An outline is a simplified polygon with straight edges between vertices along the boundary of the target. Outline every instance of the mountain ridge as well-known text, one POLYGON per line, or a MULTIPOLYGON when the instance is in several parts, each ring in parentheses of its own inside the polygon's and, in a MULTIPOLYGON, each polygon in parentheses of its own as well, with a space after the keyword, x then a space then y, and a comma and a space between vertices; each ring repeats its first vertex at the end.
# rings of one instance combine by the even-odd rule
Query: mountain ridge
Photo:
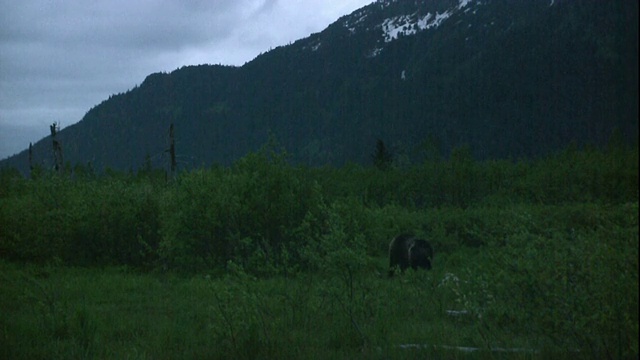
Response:
MULTIPOLYGON (((297 162, 314 165, 368 162, 377 138, 389 143, 395 151, 411 155, 424 141, 432 142, 443 156, 458 146, 469 145, 477 158, 507 158, 537 156, 559 149, 573 141, 582 144, 604 144, 614 128, 621 130, 630 142, 637 142, 637 10, 637 4, 620 1, 606 2, 534 1, 513 4, 507 1, 441 0, 380 0, 339 18, 320 32, 260 55, 240 67, 205 65, 183 67, 172 72, 151 74, 136 88, 113 96, 89 110, 80 122, 59 131, 66 160, 73 164, 91 163, 95 168, 136 169, 150 159, 158 166, 165 164, 168 124, 175 123, 177 148, 181 167, 209 166, 214 163, 227 164, 265 144, 270 135, 275 136, 297 162)), ((35 163, 50 165, 49 137, 34 144, 35 163)), ((2 161, 2 166, 13 166, 25 171, 28 165, 25 151, 2 161)))

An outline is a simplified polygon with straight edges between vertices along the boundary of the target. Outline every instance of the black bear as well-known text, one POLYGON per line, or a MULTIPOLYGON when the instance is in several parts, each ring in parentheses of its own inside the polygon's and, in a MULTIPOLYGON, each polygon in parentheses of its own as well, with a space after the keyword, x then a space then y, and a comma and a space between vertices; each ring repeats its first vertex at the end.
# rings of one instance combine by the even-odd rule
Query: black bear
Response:
POLYGON ((431 269, 431 261, 433 257, 433 250, 431 246, 426 240, 415 238, 413 235, 403 234, 392 239, 389 248, 389 257, 390 261, 389 266, 389 277, 393 276, 395 271, 396 265, 400 267, 401 273, 409 267, 415 270, 416 269, 421 268, 429 270, 431 269))

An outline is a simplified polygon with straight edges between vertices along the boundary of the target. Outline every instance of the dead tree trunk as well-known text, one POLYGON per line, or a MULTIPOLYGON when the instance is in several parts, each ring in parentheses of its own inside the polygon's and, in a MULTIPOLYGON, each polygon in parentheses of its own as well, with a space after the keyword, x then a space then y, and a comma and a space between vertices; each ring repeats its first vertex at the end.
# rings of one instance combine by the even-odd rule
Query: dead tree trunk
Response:
POLYGON ((32 143, 30 143, 29 146, 28 154, 29 170, 29 174, 33 179, 34 173, 33 175, 34 170, 33 161, 33 154, 32 143))
POLYGON ((177 166, 175 150, 174 128, 173 122, 170 126, 169 132, 170 144, 169 150, 170 156, 170 164, 171 178, 174 179, 177 166))
POLYGON ((51 134, 52 138, 53 153, 54 161, 54 170, 57 172, 61 172, 63 169, 63 157, 61 143, 57 140, 56 136, 59 129, 59 123, 53 123, 50 127, 51 134))

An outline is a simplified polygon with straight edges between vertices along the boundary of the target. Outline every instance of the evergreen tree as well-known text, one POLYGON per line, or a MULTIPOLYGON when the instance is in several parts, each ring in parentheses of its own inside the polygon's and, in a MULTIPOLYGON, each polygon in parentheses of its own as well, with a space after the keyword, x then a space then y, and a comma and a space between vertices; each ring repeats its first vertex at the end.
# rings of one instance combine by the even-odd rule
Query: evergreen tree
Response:
POLYGON ((372 156, 374 164, 377 168, 381 170, 385 170, 389 168, 391 164, 393 159, 392 155, 386 147, 382 140, 378 139, 376 145, 376 149, 372 156))

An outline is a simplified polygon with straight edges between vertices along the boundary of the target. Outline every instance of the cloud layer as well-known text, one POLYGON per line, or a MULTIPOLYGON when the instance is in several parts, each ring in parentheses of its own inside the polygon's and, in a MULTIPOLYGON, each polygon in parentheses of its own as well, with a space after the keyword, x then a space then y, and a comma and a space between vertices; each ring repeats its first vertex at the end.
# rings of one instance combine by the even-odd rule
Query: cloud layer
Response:
POLYGON ((374 0, 195 0, 189 1, 167 0, 121 0, 99 1, 69 0, 0 0, 0 159, 21 151, 48 134, 49 123, 60 122, 63 128, 80 120, 89 109, 113 94, 126 91, 142 81, 149 73, 173 70, 182 66, 207 63, 212 64, 242 65, 260 53, 320 31, 332 22, 374 0))

